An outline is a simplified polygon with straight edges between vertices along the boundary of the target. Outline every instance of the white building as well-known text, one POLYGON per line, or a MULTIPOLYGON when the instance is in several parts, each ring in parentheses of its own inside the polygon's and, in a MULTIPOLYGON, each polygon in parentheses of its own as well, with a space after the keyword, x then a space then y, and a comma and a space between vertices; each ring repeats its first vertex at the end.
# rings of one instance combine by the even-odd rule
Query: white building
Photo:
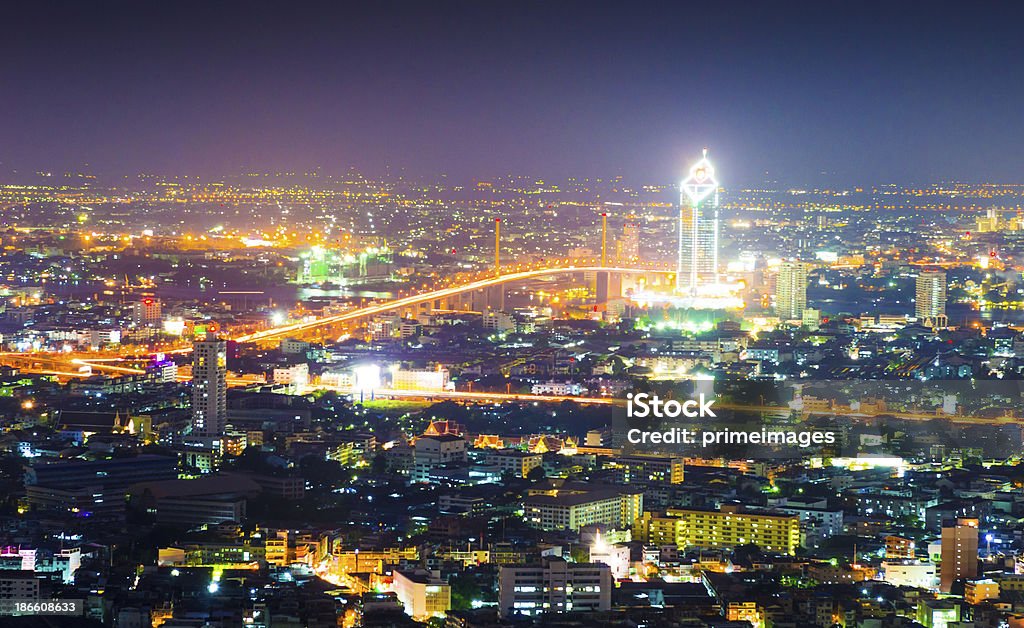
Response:
POLYGON ((571 396, 578 396, 582 395, 583 391, 582 385, 570 382, 562 382, 551 381, 543 383, 535 384, 530 388, 533 395, 571 396))
POLYGON ((328 371, 321 374, 320 379, 320 383, 324 386, 336 387, 343 389, 351 388, 354 384, 353 376, 350 372, 342 371, 328 371))
POLYGON ((103 347, 120 343, 122 335, 120 329, 94 329, 85 331, 79 333, 79 338, 78 343, 82 348, 95 350, 103 347))
POLYGON ((396 369, 392 371, 392 388, 396 390, 431 391, 442 391, 447 389, 449 381, 449 370, 442 368, 435 369, 396 369))
POLYGON ((947 323, 946 311, 947 291, 947 277, 945 271, 922 271, 916 279, 915 292, 915 314, 920 323, 937 327, 944 327, 947 323))
POLYGON ((881 566, 884 573, 883 580, 894 586, 905 586, 933 590, 937 588, 938 584, 936 565, 929 561, 924 562, 912 560, 884 561, 881 566))
POLYGON ((309 368, 307 363, 301 363, 290 366, 275 368, 272 373, 273 383, 287 386, 295 393, 301 393, 305 391, 309 384, 309 368))
POLYGON ((501 311, 493 311, 483 314, 482 323, 484 329, 502 332, 510 331, 516 328, 515 320, 508 313, 501 311))
POLYGON ((173 383, 177 382, 178 370, 178 366, 174 361, 165 359, 156 360, 150 364, 147 370, 151 372, 158 383, 173 383))
POLYGON ((310 347, 310 343, 308 342, 293 338, 285 338, 280 343, 279 348, 282 353, 292 355, 300 355, 305 353, 310 347))
POLYGON ((418 321, 409 319, 403 319, 399 326, 399 336, 403 339, 412 338, 420 335, 422 330, 422 326, 418 321))
POLYGON ((415 570, 395 570, 393 578, 393 590, 404 607, 406 613, 418 621, 425 621, 433 617, 444 617, 446 613, 451 607, 451 593, 450 586, 446 581, 441 579, 439 571, 415 570))
POLYGON ((545 557, 540 565, 512 566, 502 566, 499 571, 499 613, 506 617, 518 612, 528 616, 575 611, 605 611, 611 608, 612 573, 609 565, 588 563, 570 563, 559 557, 545 557))
POLYGON ((605 541, 598 532, 596 537, 590 548, 589 562, 594 563, 600 563, 608 566, 614 579, 628 578, 629 574, 630 549, 627 545, 612 544, 605 541))
POLYGON ((81 549, 76 547, 68 549, 62 549, 52 557, 52 565, 54 569, 62 571, 62 581, 66 584, 73 583, 75 574, 81 565, 81 549))
POLYGON ((652 372, 651 376, 667 378, 688 374, 698 367, 710 367, 713 361, 712 355, 707 353, 681 352, 675 352, 667 354, 646 356, 638 356, 634 362, 635 366, 649 368, 652 372))
POLYGON ((373 341, 380 341, 394 338, 399 335, 401 329, 402 319, 396 315, 386 315, 373 318, 368 325, 368 331, 373 341))
POLYGON ((529 526, 545 530, 578 530, 583 526, 594 524, 617 529, 631 526, 643 512, 643 490, 617 486, 599 487, 566 484, 548 489, 533 489, 523 500, 524 519, 529 526))
POLYGON ((16 570, 0 570, 0 600, 39 600, 39 587, 40 581, 32 571, 16 570))
POLYGON ((208 332, 205 340, 194 342, 192 373, 192 435, 203 437, 221 437, 224 433, 227 413, 226 402, 227 386, 226 382, 227 370, 227 342, 218 338, 215 332, 208 332))
POLYGON ((132 322, 135 327, 153 327, 161 325, 162 312, 161 303, 158 299, 148 297, 132 304, 132 322))
POLYGON ((440 434, 419 436, 414 443, 414 452, 413 467, 411 477, 413 481, 424 482, 429 480, 431 470, 446 464, 466 461, 466 440, 461 437, 451 434, 440 434))
POLYGON ((680 185, 680 212, 678 226, 678 250, 676 284, 676 291, 681 294, 696 295, 701 285, 719 283, 719 212, 718 183, 715 177, 715 169, 706 156, 706 150, 702 158, 692 166, 688 176, 680 185))
POLYGON ((808 506, 784 502, 771 507, 772 511, 799 516, 801 527, 802 546, 806 548, 818 547, 824 539, 843 534, 843 510, 830 510, 825 508, 808 506))
POLYGON ((779 268, 775 292, 776 300, 776 311, 779 318, 783 320, 802 320, 803 314, 807 306, 807 265, 799 261, 782 263, 779 268))
POLYGON ((816 331, 820 329, 821 319, 821 312, 819 309, 807 308, 803 310, 802 319, 802 327, 803 327, 811 331, 816 331))
POLYGON ((541 467, 543 462, 543 456, 540 454, 527 452, 515 449, 490 449, 483 452, 483 458, 489 463, 497 466, 502 474, 509 473, 517 477, 525 478, 534 468, 541 467))

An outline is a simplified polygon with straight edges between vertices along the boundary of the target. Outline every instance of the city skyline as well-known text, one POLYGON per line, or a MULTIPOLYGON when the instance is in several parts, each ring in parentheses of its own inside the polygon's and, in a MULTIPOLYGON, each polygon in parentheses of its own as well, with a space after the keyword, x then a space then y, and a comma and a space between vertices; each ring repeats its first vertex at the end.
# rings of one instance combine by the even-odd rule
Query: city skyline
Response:
POLYGON ((623 628, 1024 628, 1024 170, 1018 143, 1024 132, 1019 5, 807 2, 756 4, 410 1, 368 3, 110 3, 25 3, 4 12, 0 78, 0 626, 94 628, 623 628))

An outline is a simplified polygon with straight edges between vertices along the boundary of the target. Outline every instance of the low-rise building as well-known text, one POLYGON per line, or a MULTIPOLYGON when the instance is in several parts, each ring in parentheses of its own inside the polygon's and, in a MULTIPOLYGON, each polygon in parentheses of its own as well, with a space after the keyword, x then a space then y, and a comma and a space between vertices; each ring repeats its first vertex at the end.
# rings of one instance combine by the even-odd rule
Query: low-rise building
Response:
POLYGON ((490 449, 483 452, 482 457, 487 463, 497 466, 502 474, 509 473, 516 477, 525 478, 531 470, 542 466, 543 460, 543 455, 512 449, 490 449))
POLYGON ((626 487, 572 483, 568 482, 530 490, 524 501, 524 519, 530 526, 546 530, 577 530, 582 526, 598 524, 614 528, 628 527, 643 513, 643 490, 626 487))

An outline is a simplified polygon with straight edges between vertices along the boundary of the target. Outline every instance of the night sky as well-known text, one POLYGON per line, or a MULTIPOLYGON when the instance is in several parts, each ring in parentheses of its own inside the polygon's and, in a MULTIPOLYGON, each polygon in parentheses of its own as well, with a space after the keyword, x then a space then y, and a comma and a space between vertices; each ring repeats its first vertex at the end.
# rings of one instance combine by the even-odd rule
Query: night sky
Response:
POLYGON ((435 2, 339 2, 330 3, 26 2, 4 7, 0 21, 0 172, 80 169, 110 175, 153 172, 213 177, 247 171, 360 170, 372 175, 403 169, 409 176, 468 180, 512 173, 552 178, 623 175, 638 182, 674 182, 703 146, 709 146, 724 185, 753 185, 770 178, 791 186, 959 181, 1024 183, 1024 14, 1021 3, 855 2, 435 2))

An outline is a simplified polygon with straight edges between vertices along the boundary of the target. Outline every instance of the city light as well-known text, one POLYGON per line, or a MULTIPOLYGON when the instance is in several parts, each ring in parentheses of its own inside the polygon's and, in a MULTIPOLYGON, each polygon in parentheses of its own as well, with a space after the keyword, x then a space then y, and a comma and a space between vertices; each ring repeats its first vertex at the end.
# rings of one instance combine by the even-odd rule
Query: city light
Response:
POLYGON ((8 514, 0 538, 0 615, 67 616, 109 626, 669 625, 1022 628, 1024 573, 1024 187, 1020 165, 1024 60, 1015 55, 1024 8, 1009 3, 959 11, 889 2, 882 12, 803 2, 808 6, 630 5, 521 3, 440 10, 432 5, 275 7, 273 14, 211 3, 198 13, 167 2, 60 12, 28 2, 5 6, 7 57, 15 61, 0 128, 0 471, 8 514))
POLYGON ((379 365, 372 364, 370 365, 363 365, 353 369, 354 379, 353 390, 357 392, 370 392, 382 387, 381 368, 379 365))

